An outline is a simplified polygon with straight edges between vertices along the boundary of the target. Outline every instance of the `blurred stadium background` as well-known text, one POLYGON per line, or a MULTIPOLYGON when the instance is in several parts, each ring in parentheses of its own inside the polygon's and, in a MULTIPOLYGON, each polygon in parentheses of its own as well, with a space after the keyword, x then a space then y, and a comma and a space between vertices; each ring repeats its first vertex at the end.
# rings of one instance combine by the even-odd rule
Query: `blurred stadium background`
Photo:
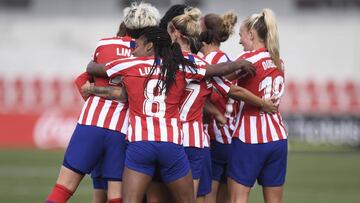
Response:
MULTIPOLYGON (((285 95, 281 103, 281 108, 290 136, 288 172, 285 194, 285 202, 360 202, 360 65, 358 61, 360 57, 360 0, 229 0, 225 1, 207 0, 181 1, 177 0, 148 0, 163 13, 172 5, 183 2, 200 7, 204 14, 211 12, 222 13, 228 10, 235 10, 239 20, 266 7, 273 9, 277 16, 280 35, 281 54, 286 66, 286 86, 285 95)), ((0 0, 0 196, 0 202, 42 202, 54 183, 62 160, 63 151, 72 133, 83 102, 72 84, 74 77, 83 71, 90 59, 98 39, 115 35, 122 16, 122 9, 130 4, 131 0, 108 0, 104 1, 90 0, 0 0)), ((233 58, 241 54, 242 48, 238 43, 238 26, 236 33, 221 48, 233 58)), ((86 179, 70 202, 90 202, 91 196, 90 180, 86 179)), ((251 197, 251 202, 261 202, 261 192, 257 186, 251 197)))

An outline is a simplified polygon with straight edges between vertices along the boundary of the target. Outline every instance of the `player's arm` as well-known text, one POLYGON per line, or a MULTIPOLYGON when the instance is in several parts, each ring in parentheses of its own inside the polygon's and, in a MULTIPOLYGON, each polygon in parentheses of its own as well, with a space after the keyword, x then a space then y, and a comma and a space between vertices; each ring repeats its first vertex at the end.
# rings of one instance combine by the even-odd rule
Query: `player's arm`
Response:
POLYGON ((244 60, 237 60, 239 61, 221 63, 217 64, 210 65, 206 65, 206 71, 205 76, 206 78, 214 76, 222 76, 227 75, 234 72, 235 73, 245 73, 251 76, 254 76, 256 73, 256 71, 251 62, 244 60))
POLYGON ((274 113, 278 111, 278 105, 277 105, 273 102, 274 98, 267 99, 265 100, 258 97, 248 90, 244 88, 234 85, 233 84, 230 88, 230 91, 228 92, 228 96, 236 100, 241 100, 245 102, 254 106, 260 107, 262 110, 263 111, 267 113, 274 113))
POLYGON ((87 81, 92 82, 93 82, 93 77, 86 72, 85 72, 81 74, 74 80, 74 83, 77 89, 81 95, 84 100, 86 100, 87 99, 89 95, 84 93, 82 90, 82 88, 86 83, 87 81))
POLYGON ((126 101, 127 99, 127 95, 126 90, 124 86, 122 87, 108 86, 104 87, 91 85, 90 83, 86 83, 86 87, 85 85, 82 90, 85 94, 90 94, 105 98, 111 100, 126 101))
POLYGON ((107 64, 100 64, 93 61, 90 61, 88 65, 87 66, 86 72, 91 75, 96 77, 100 77, 107 78, 108 76, 106 72, 105 65, 107 64))
POLYGON ((210 114, 213 115, 216 120, 218 127, 222 127, 226 124, 226 120, 225 116, 221 113, 215 105, 208 100, 207 99, 203 109, 204 110, 206 114, 210 114))

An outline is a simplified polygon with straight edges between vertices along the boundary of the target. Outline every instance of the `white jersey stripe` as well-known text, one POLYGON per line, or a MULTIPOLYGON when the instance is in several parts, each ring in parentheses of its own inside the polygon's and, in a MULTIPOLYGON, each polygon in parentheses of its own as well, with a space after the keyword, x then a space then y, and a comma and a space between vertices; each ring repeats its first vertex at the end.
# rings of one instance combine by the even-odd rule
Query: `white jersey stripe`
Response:
POLYGON ((135 116, 135 141, 141 141, 142 139, 142 131, 141 118, 139 116, 135 116))
POLYGON ((279 128, 283 138, 284 140, 287 136, 284 128, 280 123, 281 123, 278 117, 279 115, 278 116, 274 115, 273 117, 276 122, 279 126, 279 128))
POLYGON ((182 130, 184 135, 183 144, 185 146, 189 146, 189 123, 185 122, 187 123, 182 123, 182 130))
POLYGON ((228 93, 230 91, 230 87, 224 83, 222 79, 218 77, 214 77, 212 78, 216 83, 216 84, 220 86, 224 91, 228 93))
POLYGON ((261 52, 248 58, 246 60, 252 63, 254 63, 258 62, 258 61, 263 59, 264 58, 270 58, 270 54, 267 52, 261 52))
POLYGON ((111 119, 110 126, 109 124, 109 129, 115 130, 116 128, 116 126, 120 117, 119 118, 120 113, 123 108, 123 104, 122 103, 118 103, 113 115, 111 119))
POLYGON ((109 100, 105 100, 103 108, 101 110, 97 124, 97 126, 103 126, 106 118, 106 116, 112 103, 113 102, 109 100))
POLYGON ((179 141, 179 131, 177 121, 178 120, 173 118, 171 119, 171 123, 173 130, 173 138, 176 143, 178 139, 179 141))
POLYGON ((212 61, 215 56, 217 53, 218 52, 212 52, 207 55, 206 56, 204 59, 207 63, 212 64, 212 61))
POLYGON ((110 39, 108 40, 100 40, 97 45, 97 47, 98 47, 106 45, 112 45, 110 44, 117 45, 122 45, 126 47, 130 47, 130 41, 124 41, 120 39, 110 39))
POLYGON ((218 60, 218 63, 229 62, 229 61, 225 54, 218 60))
POLYGON ((197 121, 193 123, 194 134, 195 146, 201 146, 200 141, 199 127, 199 123, 197 121))
POLYGON ((86 121, 86 125, 91 125, 92 120, 94 115, 95 110, 99 101, 100 97, 94 97, 94 98, 89 110, 86 121))
POLYGON ((270 119, 271 115, 266 114, 267 119, 268 121, 271 134, 272 140, 274 141, 279 140, 279 138, 276 131, 273 123, 271 117, 270 119))
POLYGON ((244 125, 245 127, 244 123, 244 119, 241 119, 240 130, 240 135, 239 137, 241 140, 245 140, 245 132, 244 125))
MULTIPOLYGON (((152 66, 154 62, 154 60, 152 59, 148 60, 132 60, 128 62, 118 63, 120 64, 115 65, 107 70, 106 72, 108 76, 109 77, 110 77, 114 74, 131 67, 135 66, 139 64, 149 64, 147 65, 152 66)), ((107 64, 106 65, 106 66, 110 65, 112 63, 117 63, 115 62, 111 62, 107 64)), ((119 60, 123 60, 125 59, 121 59, 119 60)))
POLYGON ((88 97, 84 105, 83 106, 80 116, 78 120, 78 123, 81 124, 82 124, 83 116, 84 118, 85 109, 87 108, 90 98, 91 97, 88 97))
POLYGON ((125 117, 123 121, 123 124, 120 131, 121 132, 125 134, 126 134, 128 128, 129 122, 129 118, 128 120, 129 116, 129 109, 127 109, 126 112, 125 117))
POLYGON ((256 143, 258 142, 257 135, 256 117, 254 116, 250 116, 250 135, 251 143, 256 143))
POLYGON ((266 116, 267 115, 263 114, 261 116, 261 122, 262 130, 261 128, 262 132, 263 142, 266 143, 268 142, 267 137, 267 127, 266 116))
POLYGON ((151 140, 155 140, 155 134, 153 121, 153 117, 146 117, 147 131, 148 135, 148 139, 151 140))
POLYGON ((133 139, 133 134, 132 125, 135 125, 133 124, 129 123, 127 135, 127 139, 132 141, 133 139))
POLYGON ((231 139, 232 135, 231 135, 229 130, 230 130, 227 126, 225 127, 224 125, 225 129, 224 127, 224 132, 226 136, 226 138, 229 144, 231 143, 231 139))
POLYGON ((168 142, 167 133, 167 125, 165 119, 166 118, 159 118, 160 133, 161 139, 161 140, 166 142, 167 140, 168 142))

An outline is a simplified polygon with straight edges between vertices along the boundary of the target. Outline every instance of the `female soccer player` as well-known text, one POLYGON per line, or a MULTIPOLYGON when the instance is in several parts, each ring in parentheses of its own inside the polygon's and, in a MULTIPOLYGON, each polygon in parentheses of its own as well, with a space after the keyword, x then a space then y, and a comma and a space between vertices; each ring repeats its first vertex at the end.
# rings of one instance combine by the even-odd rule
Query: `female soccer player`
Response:
POLYGON ((223 75, 243 68, 248 62, 242 61, 206 67, 197 66, 183 57, 179 44, 171 42, 170 36, 164 31, 158 28, 150 28, 143 31, 141 37, 136 40, 136 47, 133 54, 139 56, 146 56, 114 61, 106 65, 106 73, 103 65, 90 63, 87 70, 91 74, 113 78, 121 77, 127 92, 130 112, 128 138, 130 143, 127 149, 123 181, 123 193, 125 202, 140 202, 153 175, 156 165, 160 167, 161 177, 169 187, 175 199, 180 202, 194 202, 193 190, 189 165, 183 147, 180 145, 182 141, 179 111, 180 98, 187 83, 193 80, 199 80, 217 74, 223 75))
MULTIPOLYGON (((127 103, 108 100, 101 97, 82 95, 87 99, 82 111, 76 128, 73 134, 67 149, 57 182, 53 190, 47 199, 47 202, 61 203, 67 201, 75 191, 83 177, 87 173, 92 172, 94 187, 94 202, 102 202, 106 201, 101 191, 96 189, 106 189, 103 179, 108 181, 108 195, 109 202, 121 202, 121 182, 124 165, 125 151, 125 134, 127 131, 128 120, 127 103)), ((130 7, 125 9, 125 13, 124 24, 128 32, 134 32, 148 26, 156 26, 159 22, 159 13, 155 8, 148 4, 142 3, 138 5, 134 4, 130 7)), ((120 58, 129 57, 131 52, 131 47, 134 41, 129 37, 115 37, 100 40, 94 55, 94 60, 100 62, 108 62, 120 58)), ((95 78, 95 84, 101 86, 109 86, 109 79, 95 78)), ((86 74, 82 74, 76 81, 78 86, 82 86, 89 78, 86 74)))
MULTIPOLYGON (((237 120, 236 130, 234 132, 230 151, 231 155, 229 160, 228 181, 231 202, 247 202, 249 193, 256 180, 263 186, 263 193, 265 202, 270 203, 277 203, 282 202, 283 185, 285 180, 287 157, 287 134, 281 118, 280 113, 270 114, 262 112, 260 108, 241 102, 237 120)), ((258 14, 254 14, 246 18, 242 23, 240 29, 240 44, 242 44, 246 53, 242 55, 239 59, 245 59, 251 61, 255 66, 257 70, 256 76, 251 78, 247 78, 238 81, 238 85, 243 87, 249 90, 258 96, 267 99, 273 96, 279 99, 282 95, 284 90, 284 67, 280 57, 279 51, 278 32, 275 18, 273 12, 269 9, 264 9, 258 14)))
MULTIPOLYGON (((265 111, 273 111, 276 107, 271 100, 267 101, 257 97, 247 90, 236 85, 236 80, 230 82, 230 85, 227 95, 221 95, 214 90, 211 97, 212 102, 217 105, 217 106, 227 119, 226 125, 220 128, 217 125, 216 119, 212 121, 208 128, 208 131, 211 137, 212 176, 213 174, 212 188, 211 193, 206 198, 206 202, 227 202, 228 200, 226 180, 227 162, 229 155, 229 149, 231 141, 231 136, 235 126, 235 117, 238 110, 239 102, 233 99, 244 100, 254 105, 263 106, 265 111)), ((222 16, 213 13, 205 15, 202 19, 202 32, 198 40, 204 44, 200 50, 204 55, 204 59, 211 64, 215 64, 228 61, 230 60, 226 54, 220 50, 221 43, 227 40, 234 31, 234 27, 237 21, 236 15, 232 12, 229 12, 222 16)))

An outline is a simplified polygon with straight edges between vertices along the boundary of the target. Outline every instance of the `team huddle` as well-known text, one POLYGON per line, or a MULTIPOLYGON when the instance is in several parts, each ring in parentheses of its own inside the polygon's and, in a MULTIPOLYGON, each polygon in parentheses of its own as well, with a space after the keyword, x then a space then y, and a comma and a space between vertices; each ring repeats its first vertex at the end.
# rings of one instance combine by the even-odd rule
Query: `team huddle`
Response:
MULTIPOLYGON (((287 134, 278 109, 280 99, 284 91, 284 65, 280 58, 277 26, 273 12, 269 9, 264 9, 258 14, 253 14, 242 21, 239 32, 240 42, 245 51, 238 59, 231 60, 228 55, 220 50, 221 43, 225 42, 233 33, 237 18, 233 11, 222 15, 212 13, 202 16, 200 9, 183 5, 173 5, 161 19, 158 10, 149 3, 133 4, 124 10, 124 18, 115 37, 102 39, 98 42, 94 55, 85 72, 76 78, 75 83, 85 102, 76 127, 67 148, 56 184, 47 198, 45 203, 65 203, 74 193, 85 174, 91 174, 94 189, 93 203, 146 202, 247 202, 251 187, 257 182, 263 187, 264 201, 268 203, 282 202, 287 160, 287 134)), ((239 45, 234 45, 234 49, 240 49, 239 45)))

